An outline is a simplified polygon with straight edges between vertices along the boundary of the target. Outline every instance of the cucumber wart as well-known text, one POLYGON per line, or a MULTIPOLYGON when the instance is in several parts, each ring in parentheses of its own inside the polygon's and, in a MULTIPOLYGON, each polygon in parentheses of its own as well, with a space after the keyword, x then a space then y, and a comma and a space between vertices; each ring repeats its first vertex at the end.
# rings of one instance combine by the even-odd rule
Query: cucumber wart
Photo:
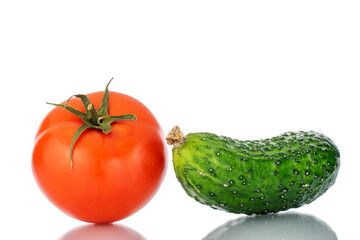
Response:
POLYGON ((339 151, 334 142, 323 134, 312 131, 288 132, 272 138, 260 140, 241 141, 209 133, 191 133, 185 136, 176 125, 166 137, 168 144, 173 145, 173 159, 174 169, 178 180, 188 195, 197 201, 210 207, 234 213, 255 214, 264 214, 277 212, 299 207, 312 202, 328 190, 335 182, 340 165, 340 156, 339 151))

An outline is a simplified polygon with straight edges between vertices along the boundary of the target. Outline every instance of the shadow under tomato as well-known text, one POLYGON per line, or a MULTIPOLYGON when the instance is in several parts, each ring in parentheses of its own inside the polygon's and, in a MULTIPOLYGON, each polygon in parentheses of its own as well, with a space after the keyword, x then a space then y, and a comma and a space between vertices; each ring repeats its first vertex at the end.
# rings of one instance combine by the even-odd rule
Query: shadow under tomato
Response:
POLYGON ((117 224, 88 224, 90 225, 81 226, 73 229, 66 233, 66 234, 59 238, 59 240, 100 240, 98 239, 105 240, 119 240, 117 239, 126 240, 147 240, 141 234, 130 228, 117 224))
POLYGON ((255 240, 280 240, 278 239, 287 240, 310 239, 336 240, 338 239, 335 232, 330 227, 330 226, 321 220, 311 215, 293 212, 282 213, 259 216, 244 216, 228 222, 217 228, 207 235, 203 240, 236 240, 240 239, 255 240))

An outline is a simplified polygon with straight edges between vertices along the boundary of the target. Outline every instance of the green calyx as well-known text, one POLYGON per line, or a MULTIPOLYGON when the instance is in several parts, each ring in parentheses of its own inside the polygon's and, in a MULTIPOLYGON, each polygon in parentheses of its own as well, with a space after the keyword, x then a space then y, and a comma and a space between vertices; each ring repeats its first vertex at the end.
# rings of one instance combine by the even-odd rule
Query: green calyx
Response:
POLYGON ((83 124, 75 133, 71 145, 70 149, 70 153, 71 167, 73 167, 73 160, 72 156, 73 150, 75 143, 81 134, 87 129, 92 128, 102 130, 105 134, 110 133, 112 129, 111 124, 116 121, 123 120, 130 120, 132 121, 137 119, 136 115, 132 114, 127 114, 119 116, 108 116, 109 96, 109 92, 108 88, 113 78, 112 78, 106 86, 102 100, 102 101, 98 110, 96 110, 94 106, 86 95, 81 94, 77 94, 72 96, 63 104, 56 104, 47 102, 47 104, 53 105, 57 107, 61 107, 67 110, 82 119, 83 124), (86 110, 85 113, 68 106, 68 102, 74 97, 80 98, 86 110))

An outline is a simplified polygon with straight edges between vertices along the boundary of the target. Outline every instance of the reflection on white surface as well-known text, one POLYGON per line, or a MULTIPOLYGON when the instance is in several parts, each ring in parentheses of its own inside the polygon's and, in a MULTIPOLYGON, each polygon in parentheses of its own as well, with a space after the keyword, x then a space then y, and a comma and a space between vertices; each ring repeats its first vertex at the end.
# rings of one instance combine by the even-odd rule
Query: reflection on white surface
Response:
POLYGON ((273 214, 261 216, 253 216, 241 217, 235 220, 230 221, 219 227, 207 235, 203 240, 280 240, 338 240, 336 234, 326 223, 311 215, 303 214, 293 212, 295 213, 289 213, 273 214))
POLYGON ((68 232, 58 240, 113 240, 117 240, 121 239, 122 240, 147 240, 143 236, 134 230, 124 226, 116 224, 91 224, 79 227, 78 227, 68 232))

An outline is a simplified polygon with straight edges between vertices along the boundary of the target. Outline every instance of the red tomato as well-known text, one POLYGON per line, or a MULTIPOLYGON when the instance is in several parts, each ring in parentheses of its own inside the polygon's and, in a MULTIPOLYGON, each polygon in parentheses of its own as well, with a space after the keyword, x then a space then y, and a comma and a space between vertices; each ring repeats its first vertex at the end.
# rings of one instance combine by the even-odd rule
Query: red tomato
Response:
MULTIPOLYGON (((37 133, 32 158, 32 167, 35 178, 40 188, 51 202, 68 215, 85 222, 100 223, 107 223, 117 221, 127 217, 142 208, 156 193, 164 177, 167 164, 167 156, 163 133, 159 124, 151 112, 139 101, 129 96, 115 92, 108 92, 109 96, 108 115, 113 116, 131 114, 137 115, 137 119, 133 121, 125 120, 116 121, 111 124, 112 131, 106 134, 98 129, 90 128, 85 130, 79 137, 73 147, 72 156, 73 166, 70 159, 70 150, 74 135, 83 123, 81 119, 63 108, 55 107, 44 119, 37 133)), ((99 108, 104 92, 97 92, 86 95, 95 108, 99 108)), ((80 98, 72 98, 66 106, 85 112, 84 106, 80 98)))

